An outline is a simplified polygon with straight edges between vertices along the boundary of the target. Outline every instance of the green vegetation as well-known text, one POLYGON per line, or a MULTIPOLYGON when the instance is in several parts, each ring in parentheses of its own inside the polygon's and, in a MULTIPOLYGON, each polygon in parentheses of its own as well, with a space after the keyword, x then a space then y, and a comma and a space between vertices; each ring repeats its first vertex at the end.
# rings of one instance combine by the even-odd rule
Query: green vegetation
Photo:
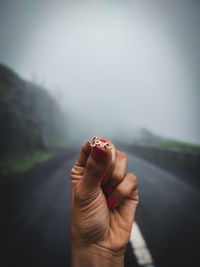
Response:
POLYGON ((5 175, 12 174, 28 170, 31 167, 38 162, 41 162, 47 160, 52 156, 51 149, 66 145, 67 138, 66 117, 59 107, 55 100, 46 89, 40 86, 22 79, 10 69, 0 64, 0 147, 0 175, 5 175))
POLYGON ((187 142, 182 142, 175 140, 170 139, 166 139, 159 143, 159 144, 161 147, 169 149, 175 149, 186 152, 200 152, 200 146, 195 144, 185 143, 187 142))
POLYGON ((33 151, 30 155, 25 157, 19 158, 15 158, 8 156, 3 158, 0 162, 0 176, 6 177, 6 176, 19 174, 24 172, 35 166, 37 163, 41 163, 46 161, 50 159, 54 156, 54 152, 42 151, 33 151))
POLYGON ((193 144, 185 142, 178 141, 173 139, 167 138, 162 137, 157 135, 146 129, 142 129, 139 136, 135 141, 134 143, 137 144, 151 146, 161 148, 165 148, 171 150, 179 150, 185 152, 196 152, 200 153, 200 145, 193 144))

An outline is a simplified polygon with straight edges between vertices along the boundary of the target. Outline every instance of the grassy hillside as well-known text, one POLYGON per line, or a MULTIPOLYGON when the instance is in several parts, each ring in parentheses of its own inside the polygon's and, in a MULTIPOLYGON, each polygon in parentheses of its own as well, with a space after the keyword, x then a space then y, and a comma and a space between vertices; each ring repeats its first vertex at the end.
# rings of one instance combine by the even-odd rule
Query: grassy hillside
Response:
POLYGON ((12 163, 17 160, 21 162, 16 169, 24 169, 19 167, 25 160, 27 163, 27 156, 29 162, 26 166, 32 165, 32 162, 39 161, 49 157, 50 155, 48 150, 51 148, 56 147, 66 142, 66 133, 67 133, 65 116, 61 111, 58 105, 54 99, 45 88, 24 80, 11 70, 3 65, 0 65, 0 137, 0 157, 1 161, 0 170, 0 174, 4 173, 9 173, 9 168, 14 170, 16 164, 12 163), (37 155, 38 151, 40 152, 40 156, 37 155))
POLYGON ((200 153, 200 146, 196 144, 193 144, 172 139, 159 136, 146 129, 142 129, 140 133, 140 135, 136 140, 135 138, 135 143, 138 144, 152 146, 161 148, 165 148, 171 150, 177 150, 185 152, 196 152, 200 153))

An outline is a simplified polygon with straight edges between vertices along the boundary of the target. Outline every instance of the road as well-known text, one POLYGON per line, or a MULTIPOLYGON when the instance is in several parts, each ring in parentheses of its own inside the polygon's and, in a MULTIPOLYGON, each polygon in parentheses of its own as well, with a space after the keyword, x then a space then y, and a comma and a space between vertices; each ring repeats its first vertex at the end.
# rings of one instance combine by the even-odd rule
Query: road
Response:
MULTIPOLYGON (((41 170, 33 172, 7 184, 2 184, 0 188, 0 206, 1 210, 0 231, 1 238, 0 243, 0 266, 5 267, 17 266, 24 267, 42 267, 46 266, 59 267, 69 266, 70 258, 70 238, 69 234, 70 212, 70 179, 69 172, 75 161, 78 153, 78 150, 71 150, 62 155, 50 168, 45 167, 41 170)), ((136 214, 136 221, 154 261, 154 266, 159 267, 174 267, 181 266, 194 267, 199 266, 200 257, 199 254, 199 244, 200 236, 199 232, 200 220, 199 206, 200 200, 200 191, 193 186, 184 182, 175 176, 125 150, 121 149, 127 154, 128 162, 128 172, 134 172, 138 178, 140 202, 136 214)), ((136 258, 133 251, 133 244, 129 243, 127 249, 125 257, 125 267, 137 267, 136 258)))

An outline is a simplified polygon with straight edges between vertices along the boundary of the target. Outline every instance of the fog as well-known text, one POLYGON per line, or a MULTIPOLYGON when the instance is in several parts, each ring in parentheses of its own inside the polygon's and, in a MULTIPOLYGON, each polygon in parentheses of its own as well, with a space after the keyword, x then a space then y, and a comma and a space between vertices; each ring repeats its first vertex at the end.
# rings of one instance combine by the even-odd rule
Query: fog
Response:
POLYGON ((0 2, 0 62, 5 64, 12 68, 23 77, 44 85, 53 93, 68 116, 70 134, 76 140, 87 139, 96 135, 111 139, 116 138, 130 140, 139 127, 144 127, 159 135, 200 144, 200 130, 199 109, 200 91, 199 87, 200 67, 200 55, 199 51, 200 43, 199 29, 200 23, 200 1, 173 0, 163 1, 154 0, 148 1, 61 1, 43 0, 26 1, 6 0, 0 2))

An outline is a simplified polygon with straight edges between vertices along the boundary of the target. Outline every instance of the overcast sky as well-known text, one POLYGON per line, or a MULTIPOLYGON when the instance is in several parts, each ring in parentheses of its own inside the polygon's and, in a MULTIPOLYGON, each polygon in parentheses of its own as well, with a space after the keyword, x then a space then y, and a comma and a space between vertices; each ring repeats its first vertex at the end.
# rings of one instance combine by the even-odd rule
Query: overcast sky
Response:
POLYGON ((105 1, 101 0, 97 1, 37 0, 0 0, 0 61, 13 69, 23 77, 27 79, 33 79, 49 88, 57 97, 63 107, 68 113, 69 118, 72 122, 71 133, 78 138, 97 135, 112 139, 119 135, 125 139, 131 137, 137 127, 145 127, 160 135, 200 144, 200 110, 199 106, 200 96, 200 30, 200 0, 169 0, 105 1))

